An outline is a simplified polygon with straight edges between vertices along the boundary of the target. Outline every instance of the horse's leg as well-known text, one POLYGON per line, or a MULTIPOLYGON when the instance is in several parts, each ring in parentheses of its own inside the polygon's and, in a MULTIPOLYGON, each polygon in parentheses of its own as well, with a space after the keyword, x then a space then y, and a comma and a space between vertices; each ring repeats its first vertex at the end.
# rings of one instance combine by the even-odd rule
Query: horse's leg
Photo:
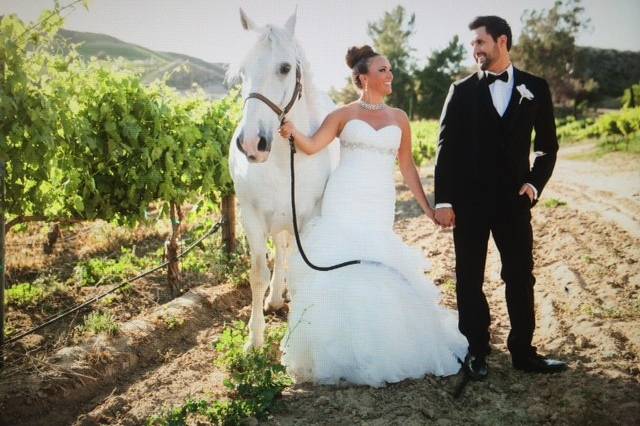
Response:
POLYGON ((292 253, 294 245, 294 237, 290 232, 286 232, 285 255, 284 284, 285 282, 284 288, 283 295, 285 302, 289 302, 291 300, 290 285, 290 272, 289 263, 288 263, 292 253))
POLYGON ((252 297, 251 304, 251 316, 249 322, 249 338, 245 348, 247 350, 257 347, 261 347, 264 342, 264 336, 265 322, 263 310, 263 300, 268 285, 270 273, 266 261, 266 233, 260 222, 248 212, 244 216, 243 225, 246 232, 251 254, 251 260, 250 281, 252 297))
POLYGON ((286 263, 289 240, 289 233, 286 231, 280 231, 275 237, 275 258, 274 271, 270 285, 270 291, 265 301, 265 311, 278 310, 284 306, 284 300, 283 296, 286 286, 286 263))

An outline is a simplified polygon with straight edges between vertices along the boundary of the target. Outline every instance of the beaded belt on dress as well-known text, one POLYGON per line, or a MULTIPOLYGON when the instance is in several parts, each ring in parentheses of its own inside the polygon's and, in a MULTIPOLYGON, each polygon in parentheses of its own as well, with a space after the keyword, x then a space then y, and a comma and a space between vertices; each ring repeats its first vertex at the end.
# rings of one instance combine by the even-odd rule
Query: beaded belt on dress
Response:
POLYGON ((386 155, 396 156, 397 150, 394 148, 388 148, 378 147, 363 143, 355 142, 347 142, 341 141, 341 146, 345 148, 356 149, 360 149, 374 152, 386 155))

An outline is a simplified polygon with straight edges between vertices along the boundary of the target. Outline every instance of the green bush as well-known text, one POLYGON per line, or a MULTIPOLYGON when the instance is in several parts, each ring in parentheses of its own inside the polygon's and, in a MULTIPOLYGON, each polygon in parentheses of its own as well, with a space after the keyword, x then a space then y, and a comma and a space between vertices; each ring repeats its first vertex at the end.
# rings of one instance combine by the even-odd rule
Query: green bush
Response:
POLYGON ((622 108, 635 108, 640 106, 640 83, 633 85, 625 90, 622 99, 622 108))
POLYGON ((29 283, 20 283, 5 290, 5 304, 20 307, 35 306, 46 298, 46 292, 43 286, 29 283))
POLYGON ((36 279, 32 282, 20 283, 5 290, 5 305, 13 306, 23 308, 38 306, 49 297, 54 294, 61 294, 68 291, 68 288, 59 282, 52 276, 44 276, 36 279))
POLYGON ((591 119, 577 120, 568 118, 563 122, 559 122, 557 129, 557 133, 558 137, 561 142, 569 142, 578 141, 586 139, 596 139, 604 143, 618 143, 622 141, 629 141, 636 133, 640 131, 640 107, 635 107, 604 114, 595 120, 591 119))
POLYGON ((93 258, 86 261, 79 262, 74 269, 74 276, 77 283, 82 286, 93 286, 117 283, 125 280, 146 269, 158 264, 161 260, 152 256, 146 257, 139 257, 134 254, 132 249, 122 248, 121 253, 118 259, 93 258))
POLYGON ((411 122, 412 140, 412 152, 415 164, 419 166, 432 159, 435 157, 437 150, 437 145, 439 130, 439 123, 435 120, 421 121, 415 121, 411 122))

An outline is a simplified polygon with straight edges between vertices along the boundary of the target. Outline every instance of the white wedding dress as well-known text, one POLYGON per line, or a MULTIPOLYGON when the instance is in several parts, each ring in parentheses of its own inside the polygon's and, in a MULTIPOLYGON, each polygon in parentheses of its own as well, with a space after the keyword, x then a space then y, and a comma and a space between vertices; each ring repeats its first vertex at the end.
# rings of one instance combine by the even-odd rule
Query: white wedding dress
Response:
POLYGON ((394 124, 377 130, 363 120, 353 119, 346 123, 341 135, 341 162, 328 181, 320 215, 307 224, 301 237, 303 249, 312 263, 323 267, 355 259, 364 259, 383 263, 353 265, 327 272, 314 271, 305 264, 298 252, 290 260, 288 333, 282 341, 283 361, 289 374, 298 382, 311 382, 321 384, 337 384, 343 381, 377 387, 408 378, 422 378, 425 374, 448 375, 457 373, 467 350, 467 341, 457 328, 457 316, 451 311, 439 305, 440 293, 436 286, 423 275, 428 263, 419 250, 408 246, 392 231, 395 209, 395 188, 394 175, 395 159, 401 136, 401 129, 394 124))

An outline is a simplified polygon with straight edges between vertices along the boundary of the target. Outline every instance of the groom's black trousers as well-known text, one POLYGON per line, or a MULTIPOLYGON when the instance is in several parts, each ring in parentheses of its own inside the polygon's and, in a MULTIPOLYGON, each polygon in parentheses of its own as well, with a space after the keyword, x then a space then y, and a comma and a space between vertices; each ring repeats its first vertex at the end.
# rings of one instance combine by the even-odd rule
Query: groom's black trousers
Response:
POLYGON ((459 314, 459 331, 468 338, 469 352, 475 355, 490 353, 489 339, 490 312, 482 287, 483 286, 488 240, 491 233, 500 255, 502 265, 501 276, 505 283, 506 300, 511 326, 507 344, 512 356, 524 355, 536 350, 531 345, 535 323, 533 287, 536 281, 532 273, 533 268, 531 215, 529 210, 528 199, 521 198, 517 209, 508 208, 508 213, 489 213, 483 208, 456 212, 456 226, 453 230, 456 256, 456 291, 459 314))

